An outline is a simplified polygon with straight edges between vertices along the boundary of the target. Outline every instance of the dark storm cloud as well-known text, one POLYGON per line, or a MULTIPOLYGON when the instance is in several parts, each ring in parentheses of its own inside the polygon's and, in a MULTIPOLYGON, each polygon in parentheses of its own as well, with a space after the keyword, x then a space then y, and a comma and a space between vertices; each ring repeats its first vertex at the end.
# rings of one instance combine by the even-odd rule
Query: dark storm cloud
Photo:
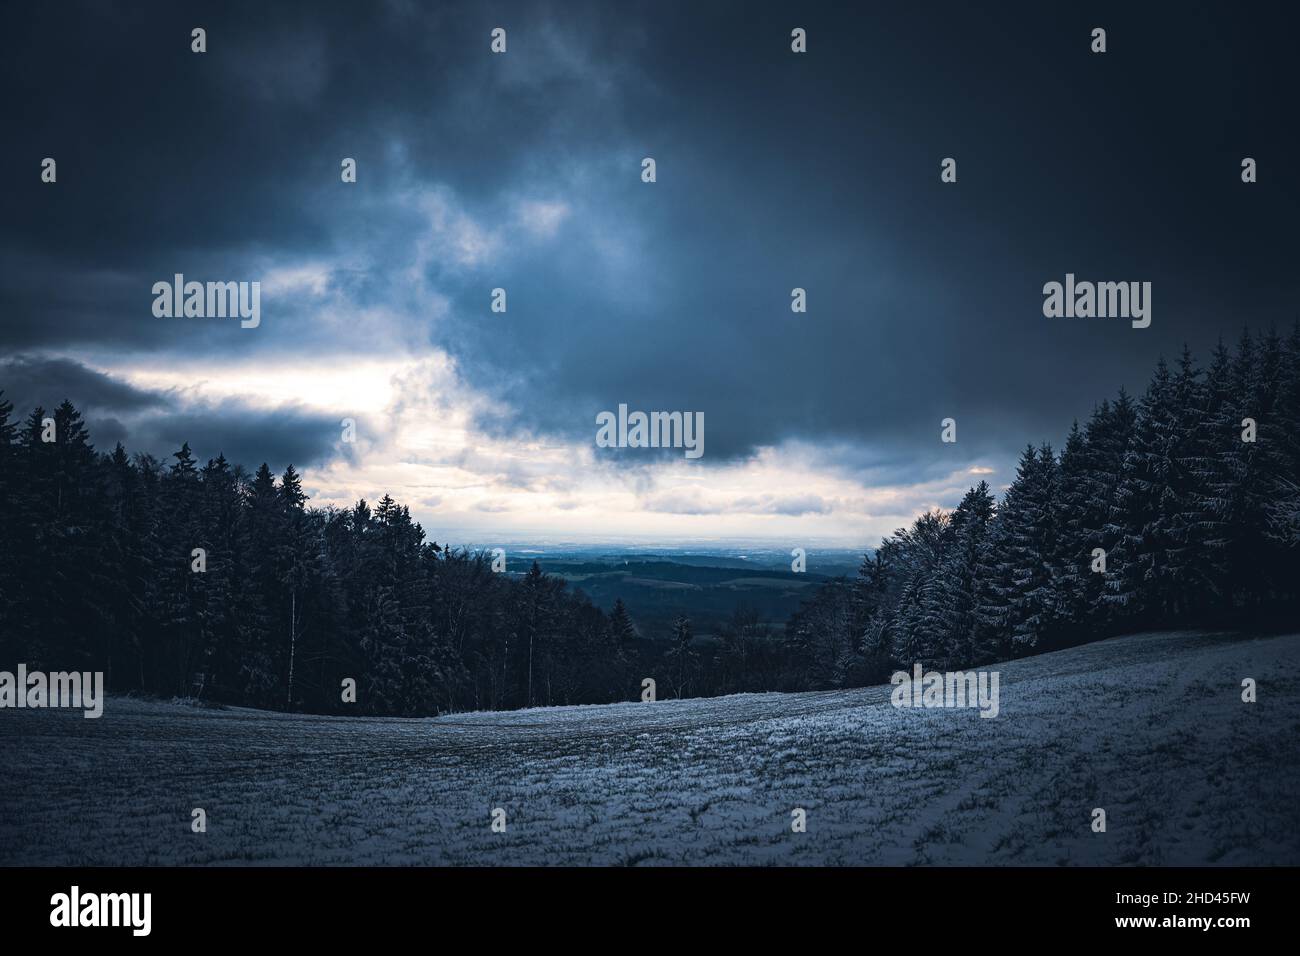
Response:
POLYGON ((235 403, 224 403, 217 407, 186 410, 145 419, 132 434, 132 446, 158 450, 167 456, 187 441, 200 462, 222 453, 230 461, 251 469, 266 461, 277 472, 290 463, 299 468, 322 464, 336 454, 340 434, 339 417, 321 415, 291 408, 251 409, 235 403))
POLYGON ((1294 315, 1296 186, 1280 167, 1266 192, 1238 180, 1241 155, 1266 155, 1284 166, 1295 147, 1294 125, 1282 121, 1281 91, 1296 87, 1282 41, 1235 23, 1098 10, 1080 18, 1024 9, 998 12, 973 9, 837 25, 843 15, 807 18, 814 55, 793 58, 773 39, 791 18, 763 14, 684 30, 660 23, 666 92, 642 113, 644 151, 658 159, 659 183, 644 186, 629 175, 610 212, 640 239, 623 290, 602 289, 589 250, 577 244, 548 271, 530 267, 500 280, 513 294, 508 331, 497 322, 474 343, 474 355, 496 358, 499 380, 515 385, 514 407, 542 428, 583 421, 620 400, 635 408, 704 409, 710 456, 733 454, 786 437, 849 439, 908 460, 1012 455, 1029 440, 1059 443, 1070 421, 1124 385, 1140 391, 1156 357, 1189 342, 1202 353, 1244 323, 1289 322, 1294 315), (1114 320, 1050 321, 1041 316, 1042 284, 1070 272, 1086 277, 1153 281, 1155 321, 1148 331, 1114 320), (1110 27, 1111 53, 1096 58, 1086 50, 1092 19, 1110 27), (958 446, 938 445, 939 421, 950 414, 960 422, 958 446), (958 158, 959 184, 939 185, 939 159, 958 158), (789 291, 808 289, 809 314, 789 312, 789 291))
POLYGON ((165 393, 143 390, 70 359, 20 355, 0 362, 0 386, 17 408, 29 408, 38 405, 51 409, 65 399, 75 399, 74 404, 84 412, 129 413, 167 407, 171 402, 165 393))
POLYGON ((288 406, 257 408, 235 400, 216 403, 189 400, 177 392, 142 389, 68 359, 21 356, 0 363, 0 387, 20 421, 38 406, 49 412, 66 399, 82 413, 96 447, 105 451, 120 441, 129 449, 168 458, 187 441, 200 461, 223 454, 231 461, 251 468, 264 461, 279 469, 290 463, 302 467, 319 464, 340 453, 340 417, 288 406))
MULTIPOLYGON (((585 153, 620 128, 613 77, 624 72, 615 62, 589 71, 582 43, 601 42, 609 52, 629 50, 637 29, 595 5, 568 24, 553 24, 541 8, 512 15, 517 38, 508 58, 484 58, 489 14, 476 6, 390 4, 381 7, 142 4, 128 7, 25 8, 10 15, 2 73, 9 98, 3 164, 7 214, 0 228, 0 306, 4 311, 0 347, 25 348, 103 344, 164 350, 194 348, 243 353, 289 343, 299 350, 339 348, 338 341, 316 342, 312 301, 269 303, 269 325, 257 339, 210 326, 183 328, 150 315, 151 284, 179 272, 200 280, 253 280, 273 264, 308 259, 335 260, 334 284, 357 307, 401 300, 418 233, 421 213, 401 206, 404 191, 449 183, 466 207, 494 216, 502 193, 534 167, 548 167, 561 152, 585 153), (45 155, 58 159, 59 182, 51 187, 30 174, 45 155), (360 181, 344 190, 338 179, 343 156, 359 160, 360 181), (200 23, 209 31, 209 53, 190 53, 190 29, 200 23)), ((435 262, 429 272, 437 279, 450 265, 435 262)))
MULTIPOLYGON (((452 351, 470 384, 507 403, 491 427, 593 438, 596 413, 618 407, 705 412, 707 461, 749 454, 758 446, 801 440, 868 481, 919 478, 993 454, 1009 461, 1028 440, 1060 442, 1070 420, 1122 386, 1140 390, 1156 357, 1188 343, 1203 356, 1221 333, 1295 318, 1296 125, 1289 119, 1296 82, 1290 27, 1275 14, 1018 4, 893 10, 739 4, 386 5, 58 8, 29 5, 9 14, 5 42, 7 209, 0 231, 0 348, 97 346, 222 355, 269 349, 361 351, 385 339, 364 323, 322 322, 321 309, 392 311, 402 331, 452 351), (201 279, 249 279, 302 261, 328 264, 323 293, 269 295, 261 330, 153 319, 148 285, 179 270, 201 279), (1152 281, 1153 326, 1136 331, 1120 320, 1048 320, 1041 315, 1042 285, 1072 272, 1087 279, 1152 281), (499 242, 481 256, 457 257, 454 241, 422 251, 431 214, 415 200, 432 195, 499 242), (512 223, 520 200, 554 202, 568 211, 551 236, 530 238, 512 223), (1243 155, 1260 160, 1260 183, 1245 187, 1237 172, 1243 155), (1090 55, 1087 35, 1098 24, 1109 29, 1109 53, 1090 55), (59 157, 58 186, 38 183, 38 161, 59 157), (359 159, 358 184, 338 184, 340 157, 359 159), (509 53, 488 54, 488 30, 509 29, 509 53), (189 54, 189 29, 207 27, 210 53, 189 54), (791 26, 808 28, 809 54, 789 53, 791 26), (939 445, 940 419, 958 419, 958 445, 939 445), (939 160, 957 158, 958 184, 939 184, 939 160), (508 288, 509 313, 489 313, 488 292, 508 288), (657 158, 658 183, 639 182, 641 157, 657 158), (808 314, 789 311, 790 289, 807 289, 808 314), (435 293, 449 305, 443 320, 431 318, 435 293)), ((310 454, 301 429, 266 426, 264 437, 310 454)))

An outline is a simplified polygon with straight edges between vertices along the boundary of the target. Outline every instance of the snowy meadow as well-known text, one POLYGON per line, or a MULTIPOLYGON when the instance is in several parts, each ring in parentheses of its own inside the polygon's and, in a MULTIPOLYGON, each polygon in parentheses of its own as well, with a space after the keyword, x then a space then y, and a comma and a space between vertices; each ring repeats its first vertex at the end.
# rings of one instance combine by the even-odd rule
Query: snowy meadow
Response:
POLYGON ((66 711, 7 711, 0 715, 0 864, 63 865, 293 864, 452 865, 1297 864, 1300 854, 1300 637, 1166 632, 1124 637, 1001 665, 1000 713, 984 720, 976 709, 895 709, 888 685, 855 690, 459 714, 433 719, 335 718, 109 698, 99 721, 66 711), (1257 681, 1258 702, 1242 702, 1244 678, 1257 681), (207 832, 191 832, 194 809, 205 811, 207 832), (1093 808, 1106 810, 1107 830, 1093 832, 1093 808), (806 813, 806 832, 794 832, 791 813, 806 813), (491 828, 495 808, 504 810, 504 833, 491 828))

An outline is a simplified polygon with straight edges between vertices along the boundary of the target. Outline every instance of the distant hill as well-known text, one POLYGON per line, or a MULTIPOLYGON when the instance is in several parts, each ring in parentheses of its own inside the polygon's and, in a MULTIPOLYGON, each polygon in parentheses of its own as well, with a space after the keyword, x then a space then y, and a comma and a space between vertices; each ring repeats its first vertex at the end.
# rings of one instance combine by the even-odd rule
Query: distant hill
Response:
POLYGON ((741 606, 755 610, 761 622, 780 628, 819 585, 836 575, 854 573, 862 555, 856 552, 838 552, 832 555, 809 554, 809 571, 793 573, 789 556, 771 551, 752 556, 677 553, 551 554, 536 552, 519 554, 508 567, 511 574, 522 574, 535 559, 544 572, 562 578, 588 595, 595 604, 608 611, 620 597, 630 612, 641 636, 649 640, 667 639, 673 619, 682 613, 691 618, 696 636, 706 639, 741 606))

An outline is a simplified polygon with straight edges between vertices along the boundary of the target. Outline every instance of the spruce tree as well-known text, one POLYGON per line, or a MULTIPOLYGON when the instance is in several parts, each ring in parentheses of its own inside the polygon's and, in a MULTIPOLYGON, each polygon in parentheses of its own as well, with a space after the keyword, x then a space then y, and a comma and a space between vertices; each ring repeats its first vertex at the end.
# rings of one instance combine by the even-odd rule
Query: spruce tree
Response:
POLYGON ((1300 320, 1297 320, 1283 348, 1274 415, 1275 427, 1271 428, 1269 437, 1275 448, 1273 459, 1272 503, 1267 509, 1267 524, 1265 532, 1278 548, 1280 564, 1294 577, 1300 557, 1300 320))
POLYGON ((947 533, 951 541, 937 570, 939 584, 938 617, 940 631, 943 636, 943 663, 946 667, 967 665, 975 662, 979 654, 977 647, 977 583, 981 558, 987 543, 995 511, 995 502, 986 482, 982 480, 978 485, 968 490, 948 521, 947 533))
POLYGON ((1171 458, 1176 441, 1171 372, 1162 358, 1141 402, 1133 439, 1124 461, 1112 522, 1117 538, 1110 562, 1112 573, 1108 575, 1109 599, 1119 615, 1138 623, 1157 616, 1170 604, 1171 593, 1166 554, 1176 544, 1169 536, 1170 529, 1165 516, 1169 509, 1171 458))
POLYGON ((24 520, 22 500, 25 496, 24 478, 20 469, 23 459, 18 446, 18 425, 11 417, 14 410, 13 404, 4 398, 4 392, 0 389, 0 654, 3 660, 14 660, 19 649, 15 637, 19 625, 14 612, 18 604, 20 581, 19 569, 24 551, 21 524, 24 520))
POLYGON ((617 645, 623 647, 631 643, 636 637, 635 627, 624 603, 621 598, 617 598, 610 612, 609 623, 611 634, 617 645))
POLYGON ((1072 426, 1061 455, 1059 466, 1059 492, 1056 500, 1057 550, 1055 562, 1060 571, 1061 621, 1070 634, 1082 630, 1092 614, 1100 594, 1100 576, 1093 571, 1093 550, 1101 545, 1093 523, 1096 518, 1094 505, 1089 496, 1090 475, 1088 470, 1091 465, 1087 437, 1075 421, 1072 426))
POLYGON ((689 696, 690 690, 698 665, 698 655, 692 646, 693 634, 690 619, 680 614, 674 621, 672 627, 671 645, 665 656, 674 697, 681 698, 689 696))

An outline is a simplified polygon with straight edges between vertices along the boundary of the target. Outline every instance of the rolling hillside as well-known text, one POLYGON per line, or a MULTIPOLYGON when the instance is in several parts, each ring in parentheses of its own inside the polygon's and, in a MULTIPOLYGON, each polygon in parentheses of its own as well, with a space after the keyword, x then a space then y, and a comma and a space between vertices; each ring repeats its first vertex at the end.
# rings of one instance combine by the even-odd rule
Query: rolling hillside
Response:
POLYGON ((66 711, 0 711, 0 864, 398 864, 1298 864, 1300 848, 1300 635, 1265 637, 1181 632, 1130 636, 1001 666, 1001 716, 982 720, 975 710, 895 710, 888 686, 846 691, 467 714, 424 720, 326 718, 110 698, 99 721, 66 711), (208 833, 190 833, 191 809, 207 811, 208 833), (1243 677, 1258 681, 1258 703, 1240 701, 1243 677), (1092 808, 1107 809, 1107 833, 1090 831, 1092 808), (791 809, 807 810, 807 833, 791 832, 791 809), (492 808, 506 809, 506 833, 490 830, 492 808))

